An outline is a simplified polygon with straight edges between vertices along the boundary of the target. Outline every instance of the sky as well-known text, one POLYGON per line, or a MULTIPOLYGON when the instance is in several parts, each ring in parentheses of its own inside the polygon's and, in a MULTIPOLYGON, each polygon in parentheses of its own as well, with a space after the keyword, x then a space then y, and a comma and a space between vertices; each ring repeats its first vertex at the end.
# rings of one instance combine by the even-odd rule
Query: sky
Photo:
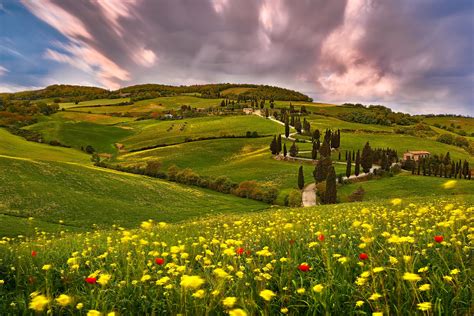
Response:
POLYGON ((0 93, 44 87, 53 84, 73 84, 98 86, 113 90, 134 84, 157 83, 177 85, 226 82, 276 85, 300 91, 310 96, 317 102, 383 104, 400 111, 412 113, 454 113, 474 116, 474 0, 450 0, 296 0, 101 0, 0 0, 0 93))

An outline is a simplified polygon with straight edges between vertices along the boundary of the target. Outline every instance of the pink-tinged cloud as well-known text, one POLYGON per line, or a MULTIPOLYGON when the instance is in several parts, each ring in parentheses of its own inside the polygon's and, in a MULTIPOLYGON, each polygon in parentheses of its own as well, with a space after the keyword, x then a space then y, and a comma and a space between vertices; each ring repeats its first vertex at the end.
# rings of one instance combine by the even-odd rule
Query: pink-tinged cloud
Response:
POLYGON ((154 65, 157 60, 157 57, 153 51, 148 49, 143 48, 138 50, 134 53, 133 58, 136 63, 145 67, 150 67, 154 65))
POLYGON ((212 5, 215 12, 218 13, 222 13, 224 9, 225 9, 228 4, 228 1, 230 0, 211 0, 212 5))
POLYGON ((108 21, 116 33, 121 36, 123 35, 123 29, 120 23, 120 18, 130 17, 133 11, 133 7, 137 4, 137 0, 98 0, 96 3, 102 11, 105 17, 108 21))
POLYGON ((75 38, 78 37, 92 39, 92 37, 83 23, 73 15, 51 1, 49 0, 22 0, 23 5, 40 19, 47 23, 66 36, 75 38))
POLYGON ((331 33, 323 42, 321 50, 321 58, 317 66, 317 82, 324 92, 325 97, 333 100, 337 99, 341 100, 374 98, 378 99, 390 96, 397 89, 397 82, 395 78, 389 74, 385 74, 368 58, 359 49, 359 44, 367 34, 365 25, 367 18, 371 13, 371 2, 363 0, 351 0, 346 7, 343 23, 331 33))

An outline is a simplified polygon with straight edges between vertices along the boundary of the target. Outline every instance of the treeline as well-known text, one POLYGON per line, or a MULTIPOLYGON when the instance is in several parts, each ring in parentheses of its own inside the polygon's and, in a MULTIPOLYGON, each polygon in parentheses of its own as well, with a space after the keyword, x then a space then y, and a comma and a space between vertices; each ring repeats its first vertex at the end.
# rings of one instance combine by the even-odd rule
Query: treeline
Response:
POLYGON ((167 180, 183 184, 197 186, 203 188, 210 189, 218 192, 235 195, 239 197, 247 198, 269 203, 273 203, 278 195, 278 191, 275 187, 264 185, 253 180, 245 181, 238 183, 231 181, 228 177, 222 176, 215 177, 199 175, 190 168, 180 169, 174 165, 170 166, 165 173, 159 161, 148 161, 145 167, 135 166, 126 166, 109 164, 96 160, 94 165, 120 171, 153 177, 167 180))
POLYGON ((344 106, 353 108, 353 111, 346 113, 342 113, 338 115, 338 118, 347 121, 365 124, 371 124, 384 125, 389 126, 394 124, 401 125, 411 125, 419 122, 419 119, 406 113, 397 112, 393 112, 390 108, 380 105, 372 105, 366 106, 359 103, 355 104, 349 103, 343 103, 344 106))
POLYGON ((53 98, 65 98, 87 96, 91 99, 102 98, 108 96, 110 92, 104 89, 96 87, 81 86, 75 85, 52 85, 43 89, 37 90, 26 91, 11 93, 6 93, 0 94, 0 97, 8 97, 12 100, 33 100, 53 98))
POLYGON ((36 123, 36 115, 40 114, 45 115, 50 115, 57 112, 60 107, 56 104, 49 105, 43 102, 34 103, 28 100, 23 101, 13 100, 7 96, 0 97, 0 126, 9 127, 20 127, 36 123))
POLYGON ((417 161, 409 159, 402 163, 402 168, 411 171, 413 175, 436 176, 447 178, 464 179, 471 180, 471 171, 469 163, 467 160, 454 161, 450 156, 449 151, 444 155, 435 155, 421 159, 417 161))

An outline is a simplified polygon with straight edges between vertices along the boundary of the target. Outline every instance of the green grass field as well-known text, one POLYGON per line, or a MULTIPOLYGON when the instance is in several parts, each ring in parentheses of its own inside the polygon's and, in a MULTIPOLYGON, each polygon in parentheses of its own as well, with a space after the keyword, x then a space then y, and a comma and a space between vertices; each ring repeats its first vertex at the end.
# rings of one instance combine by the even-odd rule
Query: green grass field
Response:
POLYGON ((342 203, 346 202, 348 196, 360 186, 366 191, 364 200, 370 201, 390 198, 403 197, 434 197, 458 195, 461 201, 464 195, 472 195, 474 191, 474 181, 460 179, 456 180, 454 187, 450 189, 444 189, 443 184, 452 179, 448 179, 429 176, 415 176, 410 173, 404 172, 393 177, 389 177, 380 179, 350 184, 341 186, 338 190, 338 195, 342 203))
POLYGON ((442 125, 440 126, 452 127, 451 124, 454 124, 455 128, 455 130, 459 131, 458 126, 460 126, 462 130, 466 131, 468 134, 473 133, 474 133, 474 119, 472 118, 456 117, 451 116, 448 116, 444 117, 432 117, 424 118, 423 121, 428 124, 432 125, 437 124, 442 125))
POLYGON ((38 123, 27 127, 27 129, 41 133, 46 141, 56 140, 63 144, 79 149, 84 148, 90 144, 99 153, 107 153, 114 154, 117 150, 114 144, 118 142, 122 139, 133 134, 132 130, 124 129, 119 127, 103 125, 81 121, 74 122, 74 121, 52 120, 38 123))
POLYGON ((268 205, 250 200, 206 190, 184 186, 152 178, 144 177, 81 164, 40 161, 29 161, 0 157, 0 170, 9 170, 0 175, 0 182, 7 184, 0 187, 0 213, 11 216, 10 221, 19 222, 19 226, 13 225, 0 227, 0 236, 34 233, 31 229, 25 231, 24 218, 34 217, 37 225, 48 224, 57 224, 63 219, 65 228, 71 226, 82 229, 91 229, 94 223, 103 228, 110 228, 113 223, 128 227, 132 227, 144 220, 152 218, 158 221, 175 222, 212 213, 243 212, 258 210, 268 207, 268 205))
POLYGON ((333 117, 327 116, 315 115, 311 115, 306 118, 311 124, 311 130, 319 129, 322 133, 326 129, 339 129, 362 130, 362 131, 366 130, 378 132, 393 132, 393 128, 389 126, 356 123, 343 121, 333 117))
MULTIPOLYGON (((164 171, 173 164, 180 168, 191 168, 200 175, 215 176, 225 175, 235 182, 239 182, 247 180, 255 180, 275 186, 280 189, 297 187, 297 175, 300 162, 286 162, 273 159, 269 150, 270 137, 254 139, 228 139, 210 140, 186 143, 126 154, 119 156, 117 162, 121 164, 136 165, 145 165, 147 160, 157 160, 161 162, 164 171)), ((303 163, 306 183, 314 182, 312 174, 314 167, 310 164, 303 163)), ((345 165, 336 165, 336 174, 345 171, 345 165)))
POLYGON ((66 121, 79 122, 86 122, 104 125, 114 125, 120 123, 126 122, 130 122, 134 120, 134 118, 126 117, 116 117, 108 115, 98 114, 92 114, 79 112, 65 111, 61 111, 50 116, 51 119, 57 119, 66 121))
POLYGON ((282 132, 283 127, 275 122, 255 116, 212 116, 171 121, 163 121, 149 120, 139 121, 123 124, 124 127, 132 128, 134 134, 122 140, 126 149, 134 149, 166 144, 172 144, 184 142, 187 139, 192 139, 210 137, 241 136, 245 136, 247 131, 257 131, 259 135, 277 134, 282 132))

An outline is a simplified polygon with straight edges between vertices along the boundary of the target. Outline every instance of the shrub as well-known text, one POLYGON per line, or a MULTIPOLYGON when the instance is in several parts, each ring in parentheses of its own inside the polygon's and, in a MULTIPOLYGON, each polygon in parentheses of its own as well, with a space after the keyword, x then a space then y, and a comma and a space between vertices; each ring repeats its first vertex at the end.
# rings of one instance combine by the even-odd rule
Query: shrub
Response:
POLYGON ((437 141, 442 143, 449 144, 453 144, 454 142, 454 136, 450 134, 442 134, 438 136, 437 141))
POLYGON ((301 206, 302 202, 302 194, 300 190, 297 190, 295 189, 291 191, 290 192, 288 196, 288 206, 293 207, 297 207, 301 206))
POLYGON ((350 202, 354 202, 363 201, 364 195, 365 195, 365 191, 362 186, 359 186, 357 189, 348 196, 348 201, 350 202))

